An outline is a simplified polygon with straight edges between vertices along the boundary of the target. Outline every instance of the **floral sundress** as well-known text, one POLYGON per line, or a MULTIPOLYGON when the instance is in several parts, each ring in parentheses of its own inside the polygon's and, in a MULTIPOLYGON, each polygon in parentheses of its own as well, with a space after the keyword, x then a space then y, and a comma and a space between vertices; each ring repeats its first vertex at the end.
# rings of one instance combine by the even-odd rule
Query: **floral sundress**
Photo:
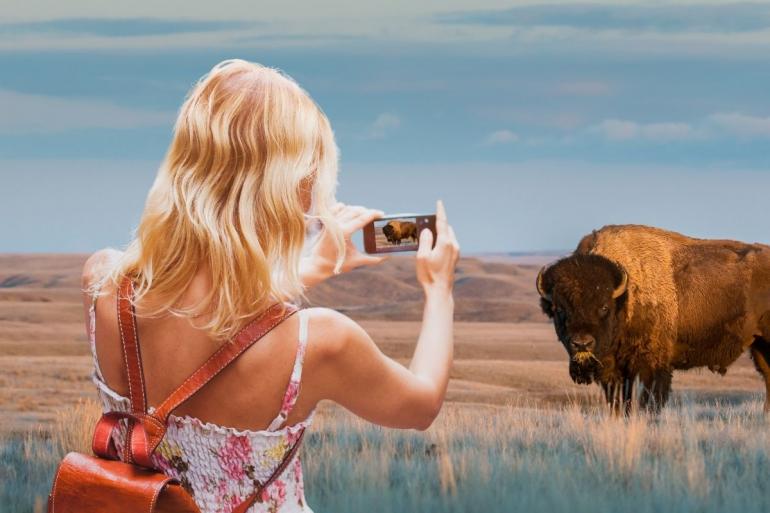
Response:
MULTIPOLYGON (((170 416, 166 435, 151 458, 155 466, 165 474, 178 480, 192 496, 202 513, 230 513, 254 491, 257 482, 264 482, 278 466, 289 448, 295 443, 302 429, 311 426, 315 410, 304 421, 279 429, 287 417, 298 396, 303 362, 307 341, 307 312, 300 309, 297 313, 299 317, 299 343, 292 373, 279 413, 266 430, 240 430, 205 422, 190 416, 170 416)), ((261 495, 247 513, 269 512, 274 513, 313 513, 305 500, 301 459, 298 453, 280 477, 264 490, 261 495)), ((93 379, 104 411, 130 411, 130 400, 111 389, 105 382, 98 364, 95 349, 95 310, 96 302, 94 297, 89 312, 90 320, 89 339, 94 361, 93 379)), ((116 447, 121 455, 125 436, 125 429, 116 429, 113 435, 116 447)))

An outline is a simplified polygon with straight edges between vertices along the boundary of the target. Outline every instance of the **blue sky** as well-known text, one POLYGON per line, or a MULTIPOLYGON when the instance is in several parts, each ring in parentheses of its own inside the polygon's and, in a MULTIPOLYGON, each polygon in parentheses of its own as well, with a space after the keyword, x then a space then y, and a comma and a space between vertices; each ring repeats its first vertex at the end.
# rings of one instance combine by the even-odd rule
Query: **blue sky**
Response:
POLYGON ((464 252, 572 249, 582 234, 608 223, 647 223, 699 236, 770 242, 769 202, 770 182, 770 3, 714 2, 537 2, 441 1, 372 3, 331 0, 323 3, 239 2, 108 2, 31 0, 4 6, 0 27, 0 214, 0 252, 78 252, 125 245, 139 217, 145 195, 168 144, 175 113, 189 87, 217 61, 235 56, 283 69, 307 89, 331 119, 341 153, 339 199, 391 211, 431 210, 436 198, 444 198, 464 252))

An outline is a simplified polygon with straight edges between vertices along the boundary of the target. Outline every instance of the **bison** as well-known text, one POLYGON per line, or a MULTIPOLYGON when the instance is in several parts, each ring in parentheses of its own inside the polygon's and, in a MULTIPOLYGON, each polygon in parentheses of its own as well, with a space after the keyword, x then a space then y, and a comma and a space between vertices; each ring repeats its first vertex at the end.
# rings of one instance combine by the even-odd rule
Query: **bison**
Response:
POLYGON ((766 385, 765 411, 770 410, 770 246, 733 241, 696 239, 678 233, 641 225, 609 225, 584 237, 571 255, 541 269, 536 284, 544 313, 552 320, 558 337, 570 356, 569 371, 572 380, 579 384, 600 383, 609 403, 617 411, 629 411, 633 401, 634 383, 638 377, 642 387, 639 397, 640 407, 657 412, 668 400, 674 370, 704 367, 722 374, 747 348, 766 385))
POLYGON ((411 238, 414 242, 418 242, 418 232, 416 223, 408 221, 389 221, 386 225, 381 228, 389 243, 400 245, 402 240, 411 238))

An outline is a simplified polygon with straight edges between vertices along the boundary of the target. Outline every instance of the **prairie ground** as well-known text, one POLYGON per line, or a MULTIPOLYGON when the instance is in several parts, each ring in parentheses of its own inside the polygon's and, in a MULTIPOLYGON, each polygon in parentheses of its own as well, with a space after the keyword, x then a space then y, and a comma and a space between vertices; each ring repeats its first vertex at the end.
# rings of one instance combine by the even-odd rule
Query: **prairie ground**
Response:
MULTIPOLYGON (((528 404, 556 410, 569 403, 597 404, 601 398, 597 387, 575 386, 568 377, 566 353, 556 339, 551 326, 539 311, 533 283, 540 263, 514 263, 500 256, 486 259, 465 258, 459 263, 456 290, 457 311, 455 360, 448 395, 448 403, 472 407, 528 404)), ((21 433, 50 426, 58 410, 76 404, 79 399, 95 397, 89 377, 92 368, 79 289, 79 275, 85 255, 0 255, 0 431, 21 433)), ((384 352, 406 364, 419 334, 421 309, 420 290, 414 278, 412 256, 396 256, 378 268, 358 270, 331 280, 310 292, 311 303, 338 308, 358 320, 384 352)), ((699 399, 709 398, 731 401, 743 400, 765 389, 750 360, 745 355, 722 377, 703 370, 675 374, 675 396, 699 399)), ((321 412, 335 410, 331 405, 323 405, 321 412)))
MULTIPOLYGON (((438 419, 427 432, 384 430, 358 420, 332 404, 322 404, 303 451, 308 502, 317 512, 472 511, 693 513, 770 511, 770 422, 762 412, 764 385, 745 355, 723 377, 701 370, 675 374, 673 401, 657 418, 636 412, 625 420, 609 416, 597 387, 576 386, 568 377, 566 354, 540 310, 533 283, 541 261, 531 257, 514 263, 503 255, 490 258, 464 258, 459 264, 456 285, 455 359, 447 401, 438 419)), ((92 368, 79 289, 79 274, 84 255, 0 255, 0 511, 42 513, 55 466, 67 450, 87 451, 92 428, 100 412, 89 376, 92 368)), ((311 291, 310 303, 337 308, 359 321, 385 353, 406 364, 411 355, 420 329, 421 299, 410 257, 393 257, 376 269, 360 270, 335 278, 311 291)))

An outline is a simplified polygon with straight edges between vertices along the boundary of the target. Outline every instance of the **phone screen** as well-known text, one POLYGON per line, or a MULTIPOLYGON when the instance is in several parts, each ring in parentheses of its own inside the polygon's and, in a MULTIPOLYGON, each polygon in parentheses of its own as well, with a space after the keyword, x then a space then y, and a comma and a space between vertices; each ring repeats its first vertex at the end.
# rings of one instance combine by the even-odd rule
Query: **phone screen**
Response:
POLYGON ((366 227, 364 236, 367 253, 381 253, 403 251, 417 251, 421 229, 430 228, 434 233, 435 242, 435 215, 422 215, 407 214, 388 216, 375 220, 366 227))

